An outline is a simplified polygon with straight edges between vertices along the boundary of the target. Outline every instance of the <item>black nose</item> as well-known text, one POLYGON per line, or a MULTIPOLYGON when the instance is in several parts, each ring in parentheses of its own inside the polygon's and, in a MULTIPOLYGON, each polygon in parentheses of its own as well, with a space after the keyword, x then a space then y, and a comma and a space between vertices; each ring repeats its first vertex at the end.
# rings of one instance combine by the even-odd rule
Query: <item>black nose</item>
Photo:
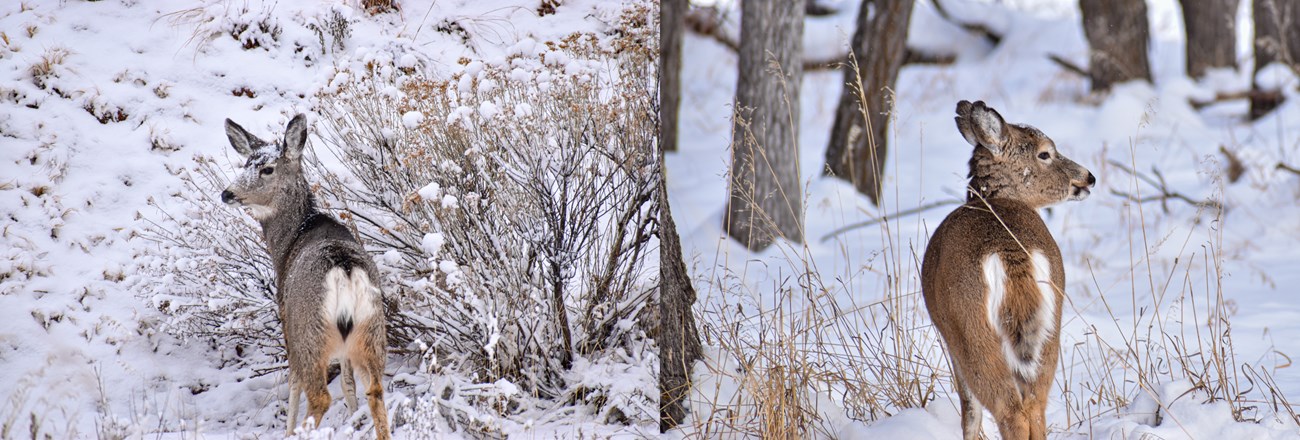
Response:
POLYGON ((221 194, 221 198, 223 203, 229 203, 233 200, 235 196, 232 192, 228 190, 224 190, 221 194))
POLYGON ((1096 179, 1094 175, 1090 172, 1088 174, 1087 181, 1089 186, 1091 186, 1095 185, 1096 181, 1096 179))

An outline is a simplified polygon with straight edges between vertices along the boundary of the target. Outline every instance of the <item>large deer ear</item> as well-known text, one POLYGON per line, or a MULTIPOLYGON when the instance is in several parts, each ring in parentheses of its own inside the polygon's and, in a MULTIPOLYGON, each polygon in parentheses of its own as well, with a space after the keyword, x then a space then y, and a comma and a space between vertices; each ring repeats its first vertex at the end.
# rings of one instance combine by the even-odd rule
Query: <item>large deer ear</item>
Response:
POLYGON ((305 145, 307 137, 307 124, 305 115, 299 113, 287 125, 284 141, 285 150, 284 154, 288 159, 297 160, 301 157, 301 153, 305 145))
POLYGON ((247 157, 252 154, 252 147, 255 137, 250 134, 241 126, 229 119, 225 119, 225 125, 226 133, 233 149, 242 156, 247 157))
POLYGON ((959 130, 964 138, 973 146, 983 146, 995 154, 1000 154, 1007 140, 1007 125, 1002 117, 993 109, 987 106, 981 100, 974 103, 962 100, 957 105, 955 121, 959 130))

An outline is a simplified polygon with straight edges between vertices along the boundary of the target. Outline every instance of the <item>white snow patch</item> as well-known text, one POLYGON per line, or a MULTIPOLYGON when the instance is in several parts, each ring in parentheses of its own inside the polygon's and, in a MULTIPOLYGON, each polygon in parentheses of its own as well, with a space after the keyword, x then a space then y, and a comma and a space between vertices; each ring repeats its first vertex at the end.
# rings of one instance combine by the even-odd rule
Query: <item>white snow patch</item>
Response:
POLYGON ((499 109, 497 105, 491 102, 484 102, 480 104, 478 111, 485 120, 490 120, 496 116, 499 112, 499 109))
POLYGON ((438 233, 428 233, 424 235, 421 244, 421 248, 429 258, 436 258, 445 242, 444 234, 438 233))
POLYGON ((402 121, 404 126, 408 129, 414 130, 418 128, 425 118, 421 112, 417 111, 410 111, 402 114, 402 121))

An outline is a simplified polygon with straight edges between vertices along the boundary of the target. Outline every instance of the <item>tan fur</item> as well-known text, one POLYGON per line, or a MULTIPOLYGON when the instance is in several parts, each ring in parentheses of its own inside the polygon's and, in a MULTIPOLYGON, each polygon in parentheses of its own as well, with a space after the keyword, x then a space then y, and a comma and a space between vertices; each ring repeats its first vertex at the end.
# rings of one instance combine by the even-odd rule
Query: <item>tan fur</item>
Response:
POLYGON ((368 402, 377 439, 387 440, 390 435, 383 398, 382 379, 386 358, 386 327, 379 273, 373 261, 351 231, 331 216, 318 210, 302 172, 301 155, 307 136, 307 124, 304 115, 296 115, 288 124, 283 142, 270 143, 257 138, 232 121, 226 120, 226 131, 232 147, 247 159, 244 172, 220 195, 226 204, 250 207, 253 215, 261 223, 264 239, 275 270, 277 298, 289 368, 288 430, 291 434, 298 425, 299 400, 306 393, 307 407, 303 422, 311 418, 318 427, 331 402, 327 386, 329 364, 337 359, 340 363, 343 393, 349 409, 355 411, 357 407, 354 367, 366 378, 368 402))
POLYGON ((1065 276, 1059 248, 1036 209, 1065 200, 1079 200, 1087 196, 1095 178, 1084 168, 1057 153, 1053 142, 1034 127, 1006 124, 997 112, 981 103, 960 102, 957 107, 957 125, 964 138, 976 148, 972 155, 967 203, 950 214, 935 231, 926 250, 922 268, 922 290, 930 316, 948 348, 962 409, 963 437, 969 440, 980 438, 983 408, 989 409, 1004 440, 1046 439, 1045 409, 1058 360, 1061 305, 1064 301, 1065 276), (1001 304, 991 314, 989 276, 1001 276, 1001 304), (1022 365, 1035 365, 1036 370, 1018 373, 1009 356, 1022 365), (1035 270, 1034 253, 1049 267, 1035 270), (985 265, 990 257, 1000 259, 1000 264, 985 265), (987 268, 1003 271, 990 274, 987 268), (1047 160, 1038 156, 1047 151, 1047 160))

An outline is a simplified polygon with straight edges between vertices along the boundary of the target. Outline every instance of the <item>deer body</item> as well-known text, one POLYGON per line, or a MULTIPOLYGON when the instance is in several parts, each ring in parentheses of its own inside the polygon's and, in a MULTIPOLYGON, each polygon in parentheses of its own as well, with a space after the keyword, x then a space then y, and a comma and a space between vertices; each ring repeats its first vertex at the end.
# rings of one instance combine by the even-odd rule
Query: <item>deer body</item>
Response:
POLYGON ((277 299, 289 365, 289 395, 288 426, 291 433, 295 427, 300 396, 305 393, 308 401, 307 416, 312 417, 318 426, 331 401, 327 388, 329 363, 334 360, 340 361, 343 391, 350 410, 357 408, 353 367, 358 368, 367 380, 367 399, 378 439, 387 439, 389 435, 383 398, 382 377, 385 364, 386 328, 376 266, 349 230, 326 213, 318 211, 301 168, 301 152, 306 142, 306 121, 301 114, 289 123, 284 141, 273 144, 258 139, 230 120, 226 121, 227 136, 236 151, 248 158, 244 173, 221 194, 224 203, 247 206, 260 223, 276 275, 277 299))
POLYGON ((1061 201, 1085 199, 1096 179, 1088 170, 1058 153, 1053 142, 1032 126, 1006 124, 997 112, 981 103, 960 102, 957 108, 957 128, 975 148, 970 164, 970 183, 967 203, 956 209, 936 229, 926 250, 922 266, 922 289, 928 312, 947 347, 962 408, 963 438, 973 440, 980 437, 983 408, 992 412, 1004 440, 1046 439, 1045 409, 1058 358, 1061 309, 1064 298, 1065 275, 1059 248, 1036 210, 1061 201))

